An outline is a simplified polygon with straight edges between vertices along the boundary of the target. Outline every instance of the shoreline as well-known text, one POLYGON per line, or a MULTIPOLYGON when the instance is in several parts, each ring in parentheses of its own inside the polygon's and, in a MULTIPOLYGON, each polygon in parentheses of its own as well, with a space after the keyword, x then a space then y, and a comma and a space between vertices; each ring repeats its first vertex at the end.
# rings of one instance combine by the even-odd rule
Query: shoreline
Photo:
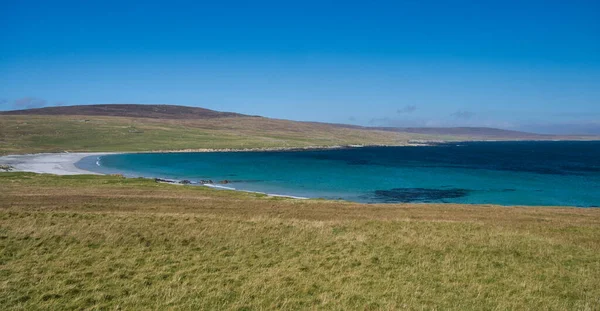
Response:
MULTIPOLYGON (((293 151, 328 150, 335 150, 352 149, 366 147, 387 147, 383 145, 348 145, 344 146, 326 146, 288 147, 266 148, 236 149, 212 149, 164 151, 122 152, 79 152, 71 153, 67 152, 59 153, 41 153, 0 156, 0 171, 29 172, 43 174, 66 175, 110 175, 110 171, 99 171, 88 165, 75 165, 79 162, 86 158, 120 154, 158 153, 211 152, 244 152, 293 151)), ((200 185, 216 189, 260 194, 272 197, 280 197, 296 199, 310 199, 306 197, 258 191, 251 191, 221 186, 216 183, 206 184, 201 183, 200 185)), ((188 184, 179 180, 174 180, 166 183, 175 184, 188 184)), ((584 205, 576 207, 598 207, 593 205, 591 206, 584 205)), ((388 146, 391 147, 409 147, 410 145, 402 146, 388 146)), ((411 143, 420 143, 420 141, 411 141, 411 143)), ((154 178, 147 175, 145 178, 154 178)), ((436 142, 426 141, 430 144, 436 142)), ((198 183, 191 182, 195 185, 198 183)))
POLYGON ((66 175, 82 175, 86 174, 99 175, 105 175, 100 173, 84 170, 74 165, 85 157, 94 156, 100 156, 114 154, 122 154, 119 152, 97 152, 91 153, 40 153, 34 154, 12 155, 0 156, 0 165, 5 165, 11 167, 11 171, 30 172, 43 174, 66 175))
MULTIPOLYGON (((241 152, 284 152, 288 151, 292 152, 328 150, 339 150, 360 148, 381 147, 424 147, 450 143, 489 142, 503 142, 503 140, 453 141, 431 140, 410 140, 403 144, 392 145, 386 144, 360 145, 342 145, 320 146, 290 147, 269 147, 247 148, 207 148, 193 149, 163 150, 104 152, 68 152, 17 154, 0 156, 0 172, 5 171, 15 171, 52 174, 59 175, 81 175, 85 174, 104 175, 104 174, 79 168, 75 164, 83 159, 87 157, 120 154, 157 153, 191 153, 196 152, 200 153, 241 152), (3 170, 3 167, 10 167, 10 170, 3 170)), ((540 141, 538 140, 523 140, 523 142, 530 141, 540 141)))
MULTIPOLYGON (((86 157, 97 157, 107 155, 120 154, 124 154, 129 152, 98 152, 88 153, 47 153, 29 154, 0 156, 0 166, 8 166, 12 168, 6 172, 29 172, 43 174, 50 174, 63 176, 66 175, 106 175, 108 174, 85 170, 74 165, 86 157)), ((195 186, 203 186, 217 190, 226 190, 250 193, 261 194, 271 197, 276 197, 305 200, 311 198, 288 195, 238 189, 211 184, 192 184, 195 186)), ((156 182, 178 185, 186 185, 177 180, 165 180, 156 182)))
POLYGON ((357 148, 380 147, 404 147, 433 146, 442 143, 441 141, 409 141, 408 143, 399 145, 343 145, 321 146, 289 147, 227 148, 211 148, 168 150, 133 151, 113 152, 66 152, 44 153, 16 154, 0 156, 0 166, 10 167, 12 169, 3 171, 29 172, 45 174, 66 175, 82 175, 87 174, 100 175, 104 174, 79 168, 75 164, 83 159, 87 157, 120 154, 155 153, 182 153, 191 152, 207 153, 212 152, 216 153, 223 152, 265 152, 298 151, 339 150, 357 148))
POLYGON ((343 145, 321 146, 290 147, 268 147, 246 148, 207 148, 191 149, 169 150, 158 150, 135 152, 124 152, 127 153, 174 153, 197 152, 266 152, 289 151, 306 151, 329 150, 347 149, 369 147, 395 147, 418 146, 418 144, 405 144, 401 145, 343 145))

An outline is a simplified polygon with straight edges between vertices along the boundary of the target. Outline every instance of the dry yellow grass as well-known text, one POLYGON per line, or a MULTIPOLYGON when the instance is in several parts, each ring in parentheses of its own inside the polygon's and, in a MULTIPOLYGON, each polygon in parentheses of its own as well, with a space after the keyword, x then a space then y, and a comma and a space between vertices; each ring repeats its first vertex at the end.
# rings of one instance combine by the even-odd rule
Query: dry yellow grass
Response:
POLYGON ((269 198, 258 195, 193 187, 159 184, 143 179, 126 179, 109 176, 56 176, 21 173, 0 173, 0 306, 5 310, 58 309, 232 309, 237 310, 260 309, 492 309, 595 310, 600 303, 600 209, 507 207, 458 205, 365 205, 342 202, 269 198))

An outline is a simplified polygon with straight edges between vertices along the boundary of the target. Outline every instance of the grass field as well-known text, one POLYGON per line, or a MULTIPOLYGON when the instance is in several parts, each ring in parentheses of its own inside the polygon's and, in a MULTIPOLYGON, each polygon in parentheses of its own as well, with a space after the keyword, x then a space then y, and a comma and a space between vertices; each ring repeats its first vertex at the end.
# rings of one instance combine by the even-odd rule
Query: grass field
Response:
POLYGON ((404 145, 411 139, 431 139, 430 135, 408 134, 370 130, 342 128, 324 124, 315 124, 255 117, 243 117, 188 120, 93 116, 8 116, 0 116, 0 154, 74 151, 144 151, 216 148, 253 148, 323 146, 358 144, 370 145, 374 144, 397 145, 404 145))
POLYGON ((70 309, 177 310, 220 309, 244 310, 263 309, 346 309, 562 310, 597 310, 600 305, 600 209, 507 207, 456 205, 363 205, 343 202, 270 198, 261 195, 157 183, 143 179, 126 179, 114 176, 56 176, 25 173, 0 173, 0 306, 2 310, 70 309))

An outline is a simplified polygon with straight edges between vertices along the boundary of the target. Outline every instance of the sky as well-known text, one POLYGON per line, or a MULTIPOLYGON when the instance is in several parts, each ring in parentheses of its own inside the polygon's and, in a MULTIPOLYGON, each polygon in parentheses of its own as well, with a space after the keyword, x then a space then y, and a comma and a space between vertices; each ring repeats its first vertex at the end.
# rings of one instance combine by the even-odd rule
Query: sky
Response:
POLYGON ((124 103, 185 105, 285 119, 355 124, 369 126, 485 126, 545 133, 600 134, 600 1, 506 1, 213 1, 50 1, 0 0, 0 110, 66 105, 124 103))

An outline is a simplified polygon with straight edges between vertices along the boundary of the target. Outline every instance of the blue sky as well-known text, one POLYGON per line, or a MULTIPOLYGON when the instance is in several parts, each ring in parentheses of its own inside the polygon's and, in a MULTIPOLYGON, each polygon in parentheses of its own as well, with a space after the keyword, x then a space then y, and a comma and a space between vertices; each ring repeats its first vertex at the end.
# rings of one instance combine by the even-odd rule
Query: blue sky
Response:
POLYGON ((600 133, 600 1, 330 1, 178 1, 125 3, 118 1, 2 1, 0 13, 0 110, 45 106, 110 103, 176 104, 279 118, 383 126, 487 126, 543 132, 600 133))

